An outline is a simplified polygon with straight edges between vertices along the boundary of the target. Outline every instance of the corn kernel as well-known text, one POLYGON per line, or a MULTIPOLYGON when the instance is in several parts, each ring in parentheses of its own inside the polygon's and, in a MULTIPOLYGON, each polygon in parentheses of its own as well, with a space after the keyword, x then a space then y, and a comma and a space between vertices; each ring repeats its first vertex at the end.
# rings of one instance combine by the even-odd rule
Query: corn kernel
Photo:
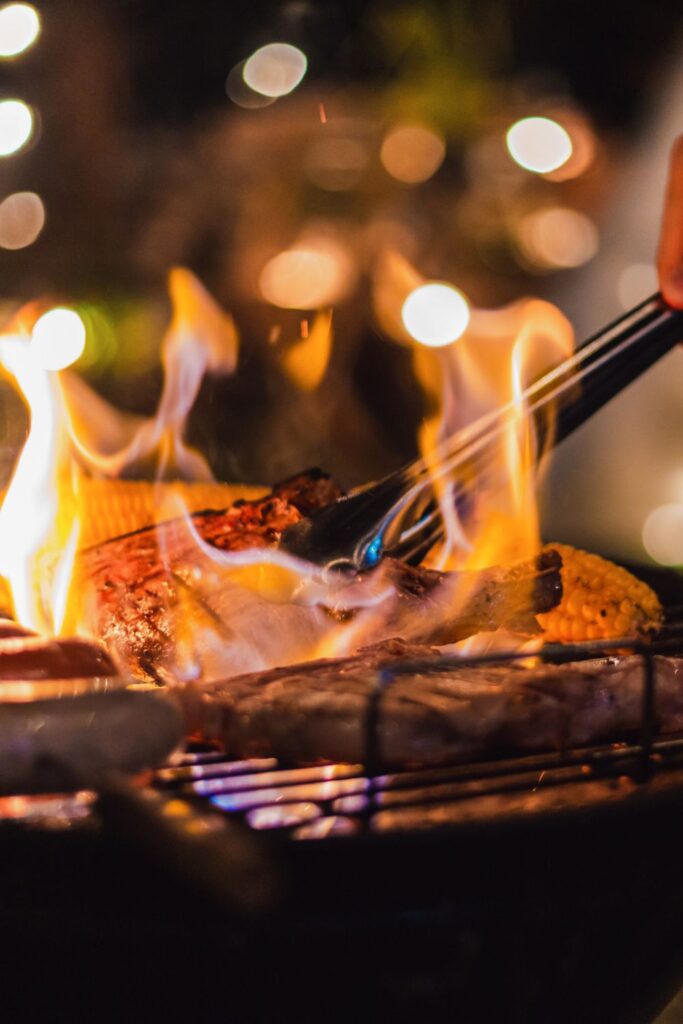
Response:
MULTIPOLYGON (((184 507, 190 513, 208 509, 225 509, 241 498, 252 500, 266 493, 264 488, 249 485, 181 482, 157 483, 129 480, 87 480, 80 481, 77 510, 81 520, 79 547, 88 547, 176 516, 184 507)), ((67 503, 60 510, 59 514, 64 517, 65 535, 69 532, 74 510, 74 506, 67 503)))
POLYGON ((654 591, 623 568, 596 555, 561 544, 550 544, 545 550, 556 550, 562 557, 561 575, 564 594, 558 606, 550 612, 536 616, 547 642, 574 642, 585 639, 597 640, 631 636, 651 632, 659 628, 662 622, 662 607, 654 591))

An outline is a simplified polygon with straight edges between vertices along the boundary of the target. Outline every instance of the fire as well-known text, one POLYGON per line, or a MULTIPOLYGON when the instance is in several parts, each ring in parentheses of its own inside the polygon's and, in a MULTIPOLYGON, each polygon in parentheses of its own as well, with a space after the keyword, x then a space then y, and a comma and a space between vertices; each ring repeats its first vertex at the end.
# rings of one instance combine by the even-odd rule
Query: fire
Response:
MULTIPOLYGON (((397 254, 389 251, 379 263, 375 289, 375 309, 381 325, 395 340, 412 344, 414 371, 424 393, 427 413, 419 429, 418 442, 445 525, 445 541, 429 554, 429 563, 442 570, 481 569, 495 565, 507 565, 536 556, 541 548, 537 493, 540 456, 534 422, 529 412, 525 390, 531 381, 571 352, 574 343, 571 325, 554 305, 535 299, 522 300, 497 310, 472 310, 456 341, 436 348, 405 315, 399 322, 395 311, 404 309, 408 298, 424 291, 424 283, 417 271, 397 254), (444 454, 454 449, 448 438, 458 438, 457 455, 447 460, 444 454)), ((470 596, 461 589, 454 600, 464 605, 470 596)), ((543 424, 546 444, 551 435, 552 424, 543 424)), ((482 638, 482 645, 488 648, 491 638, 482 638)))
POLYGON ((282 365, 285 372, 290 379, 300 390, 311 391, 316 389, 324 377, 330 358, 332 346, 332 310, 316 313, 312 327, 303 326, 309 322, 304 321, 302 325, 301 337, 283 356, 282 365))
MULTIPOLYGON (((165 382, 156 415, 144 420, 123 415, 111 407, 67 368, 80 356, 85 340, 85 328, 74 310, 56 308, 39 315, 35 305, 21 311, 0 338, 0 363, 22 394, 30 414, 30 429, 0 509, 0 574, 9 584, 14 614, 23 623, 39 631, 57 633, 85 627, 73 590, 73 573, 91 475, 114 477, 143 459, 156 458, 158 478, 168 475, 196 480, 213 480, 207 461, 184 442, 184 427, 205 373, 232 373, 237 363, 238 337, 232 318, 221 310, 190 271, 176 267, 168 277, 173 313, 161 350, 165 382)), ((161 492, 153 517, 158 521, 176 511, 161 492)))
POLYGON ((173 477, 194 480, 213 480, 209 465, 200 453, 185 444, 184 435, 187 418, 193 406, 206 373, 230 375, 236 367, 239 349, 238 335, 232 317, 221 309, 190 271, 175 267, 169 274, 169 289, 173 310, 171 322, 162 343, 161 356, 164 373, 164 387, 155 415, 142 421, 123 416, 91 391, 82 380, 68 377, 65 381, 70 438, 81 460, 93 474, 113 477, 151 457, 156 458, 158 478, 173 477))
MULTIPOLYGON (((192 517, 185 480, 199 488, 212 479, 208 462, 185 441, 185 425, 206 373, 233 373, 240 346, 236 326, 189 271, 176 267, 168 282, 174 312, 160 348, 165 381, 155 415, 145 418, 121 415, 68 368, 83 348, 82 326, 70 310, 27 308, 0 338, 0 362, 24 396, 31 417, 29 433, 0 510, 0 573, 10 583, 15 613, 22 622, 46 632, 95 629, 79 548, 84 546, 96 488, 106 487, 113 502, 121 484, 112 479, 154 465, 156 484, 145 483, 150 525, 158 525, 152 545, 161 568, 155 583, 172 642, 172 655, 153 669, 161 679, 200 679, 222 667, 229 649, 234 672, 349 652, 391 624, 389 608, 397 588, 388 570, 351 583, 268 546, 222 552, 203 538, 192 517), (239 636, 230 622, 240 620, 239 636)), ((446 525, 446 540, 429 556, 435 568, 468 570, 526 560, 540 549, 536 493, 539 453, 525 394, 527 385, 571 346, 571 329, 559 311, 547 303, 527 299, 500 310, 477 311, 453 285, 426 281, 400 257, 389 252, 379 263, 375 293, 377 316, 387 333, 411 347, 415 374, 425 393, 427 412, 418 439, 446 525), (462 442, 458 457, 444 457, 453 434, 462 442), (428 303, 436 295, 440 303, 436 311, 428 303)), ((331 309, 313 315, 299 340, 280 355, 283 370, 300 390, 317 388, 326 372, 332 344, 331 309)), ((455 611, 470 598, 465 582, 451 593, 455 611)))
POLYGON ((457 344, 437 354, 422 348, 415 354, 415 370, 434 408, 420 432, 421 451, 436 478, 447 525, 447 541, 439 554, 442 567, 475 569, 508 564, 535 556, 541 548, 536 496, 540 454, 533 419, 529 414, 525 393, 528 384, 572 349, 573 337, 570 325, 556 308, 539 300, 523 300, 497 311, 473 311, 470 326, 457 344), (442 478, 439 455, 445 439, 459 433, 463 440, 478 433, 483 440, 470 447, 471 454, 455 460, 451 472, 442 478))
POLYGON ((31 418, 29 433, 0 510, 0 574, 9 582, 15 614, 21 622, 38 630, 59 633, 63 623, 68 586, 79 530, 79 519, 75 511, 66 527, 58 512, 60 506, 73 501, 77 469, 71 455, 59 382, 54 372, 46 368, 42 343, 27 329, 27 322, 36 318, 32 310, 27 310, 0 340, 0 361, 4 369, 15 381, 29 409, 31 418))

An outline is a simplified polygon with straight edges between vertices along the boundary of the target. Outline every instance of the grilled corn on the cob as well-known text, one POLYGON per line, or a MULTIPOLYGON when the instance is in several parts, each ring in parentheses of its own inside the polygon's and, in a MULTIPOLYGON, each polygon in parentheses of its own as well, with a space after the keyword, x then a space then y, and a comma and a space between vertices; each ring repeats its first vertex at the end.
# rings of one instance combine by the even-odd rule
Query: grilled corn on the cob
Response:
POLYGON ((572 642, 589 640, 616 639, 654 631, 662 624, 662 607, 654 591, 623 568, 599 556, 561 544, 549 544, 545 550, 557 550, 562 558, 561 576, 563 585, 562 601, 550 612, 536 615, 543 632, 543 639, 550 642, 572 642))
MULTIPOLYGON (((78 546, 84 548, 179 515, 185 508, 190 513, 206 509, 224 509, 240 498, 253 500, 268 492, 266 488, 239 484, 173 482, 157 484, 143 481, 111 480, 83 480, 80 485, 78 498, 81 522, 78 546)), ((59 509, 67 528, 64 532, 68 534, 74 508, 67 502, 59 509)))

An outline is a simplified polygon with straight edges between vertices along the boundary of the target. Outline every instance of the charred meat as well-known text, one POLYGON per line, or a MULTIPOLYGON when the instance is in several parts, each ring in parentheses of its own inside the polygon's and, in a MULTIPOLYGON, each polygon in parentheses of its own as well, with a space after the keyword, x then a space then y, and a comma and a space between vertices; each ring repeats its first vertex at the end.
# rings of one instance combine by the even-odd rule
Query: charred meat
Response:
POLYGON ((396 635, 415 641, 446 643, 501 626, 527 633, 539 630, 534 613, 552 610, 561 598, 560 555, 549 551, 537 561, 478 573, 441 573, 388 560, 371 573, 322 586, 317 596, 309 592, 298 600, 278 600, 242 583, 238 574, 212 557, 212 551, 234 552, 275 546, 283 530, 319 503, 335 499, 339 490, 323 474, 303 474, 275 487, 271 494, 256 502, 239 502, 226 511, 196 513, 187 520, 178 519, 101 544, 81 554, 80 573, 90 593, 91 626, 137 677, 163 682, 169 679, 211 679, 293 663, 332 648, 340 653, 396 635))
MULTIPOLYGON (((223 742, 230 756, 241 757, 273 755, 294 762, 363 761, 366 755, 371 708, 376 726, 375 759, 384 766, 433 765, 503 753, 558 749, 622 737, 639 728, 642 708, 643 663, 640 657, 627 656, 563 665, 454 667, 451 661, 439 669, 440 653, 433 648, 395 640, 369 648, 345 659, 330 659, 246 675, 199 689, 186 688, 184 698, 191 725, 202 737, 223 742), (428 659, 431 670, 391 676, 391 666, 406 659, 428 659)), ((683 729, 683 659, 655 657, 657 717, 663 732, 683 729)))

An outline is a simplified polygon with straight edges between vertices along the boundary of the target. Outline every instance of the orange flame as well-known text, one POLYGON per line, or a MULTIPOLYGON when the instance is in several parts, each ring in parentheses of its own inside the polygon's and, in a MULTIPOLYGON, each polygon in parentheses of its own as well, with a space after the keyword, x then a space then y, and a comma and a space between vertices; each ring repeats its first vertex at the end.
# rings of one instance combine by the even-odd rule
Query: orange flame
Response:
MULTIPOLYGON (((381 326, 395 340, 412 345, 414 371, 425 395, 426 415, 419 429, 418 441, 445 524, 445 541, 429 555, 429 563, 443 569, 480 569, 527 559, 537 554, 541 547, 537 492, 540 455, 532 419, 526 406, 525 387, 573 350, 573 329, 560 311, 549 303, 536 299, 521 300, 498 310, 472 310, 470 323, 459 340, 438 350, 415 342, 399 317, 406 296, 424 282, 420 275, 403 257, 388 251, 378 263, 374 289, 375 311, 381 326), (443 444, 449 438, 471 438, 479 431, 486 431, 487 442, 476 457, 466 458, 444 473, 443 444)), ((455 600, 465 603, 469 595, 458 593, 455 600)), ((481 638, 483 646, 490 646, 491 638, 481 638)))
POLYGON ((164 372, 164 386, 155 416, 142 421, 124 416, 109 406, 80 380, 67 379, 69 425, 71 440, 83 462, 92 472, 107 476, 118 476, 125 469, 155 454, 158 462, 157 477, 170 476, 196 480, 213 480, 209 465, 199 452, 188 447, 183 439, 186 421, 195 401, 205 373, 231 374, 236 367, 239 347, 237 333, 232 317, 221 310, 194 275, 185 268, 173 268, 169 275, 169 289, 173 310, 172 319, 162 344, 161 355, 164 372), (112 451, 112 438, 126 439, 120 448, 112 451), (94 407, 100 415, 93 416, 94 407))
MULTIPOLYGON (((155 415, 147 419, 121 415, 71 372, 48 371, 31 340, 33 307, 0 338, 0 362, 17 383, 31 412, 31 428, 0 511, 0 571, 10 582, 17 616, 27 624, 43 630, 82 629, 87 617, 88 588, 72 586, 81 522, 86 516, 86 474, 110 478, 146 459, 156 458, 158 476, 205 480, 212 476, 204 457, 185 443, 185 424, 206 372, 231 373, 238 362, 238 336, 231 317, 223 312, 188 270, 174 269, 169 279, 174 314, 161 346, 165 385, 155 415)), ((454 344, 435 349, 415 344, 400 316, 406 295, 422 283, 418 273, 394 253, 380 260, 375 298, 378 318, 390 335, 413 347, 415 373, 423 388, 428 407, 419 442, 447 523, 447 541, 432 555, 434 563, 447 568, 476 568, 526 558, 540 547, 535 492, 539 456, 525 405, 524 386, 571 342, 571 330, 560 313, 547 303, 528 300, 497 311, 474 311, 465 334, 454 344), (445 438, 483 417, 498 423, 481 475, 476 464, 444 474, 439 453, 445 438), (466 484, 467 507, 455 498, 466 484)), ((169 669, 175 678, 198 678, 224 662, 227 645, 243 669, 349 651, 372 634, 373 621, 381 621, 394 586, 382 573, 347 587, 322 577, 314 568, 273 549, 221 552, 202 541, 179 494, 160 484, 153 522, 181 514, 171 530, 157 530, 157 545, 170 582, 169 619, 175 647, 169 669), (171 535, 176 528, 188 537, 187 555, 175 558, 171 535), (237 638, 229 632, 236 605, 250 623, 237 638), (316 610, 297 619, 295 605, 316 610), (201 604, 192 583, 202 580, 201 604), (353 609, 355 620, 339 626, 353 609)), ((324 377, 330 352, 331 313, 319 312, 303 338, 283 355, 283 367, 298 388, 314 389, 324 377)), ((469 595, 458 593, 453 600, 465 602, 469 595)))
POLYGON ((317 312, 312 327, 308 328, 308 321, 302 321, 301 338, 282 356, 282 366, 289 379, 302 391, 313 391, 319 386, 326 372, 332 349, 332 310, 317 312))
MULTIPOLYGON (((37 305, 28 306, 17 315, 0 338, 0 364, 16 384, 30 411, 30 429, 0 508, 0 573, 10 586, 14 613, 21 622, 38 630, 55 633, 83 625, 82 617, 71 608, 73 571, 85 507, 81 508, 85 471, 111 477, 144 458, 156 455, 159 477, 167 474, 195 480, 212 480, 211 471, 204 457, 184 442, 185 423, 206 373, 233 373, 238 360, 238 336, 231 317, 223 312, 188 269, 174 268, 168 276, 173 315, 161 347, 165 383, 156 413, 150 420, 119 413, 71 372, 53 372, 46 367, 44 339, 34 345, 31 331, 41 311, 37 305)), ((164 517, 164 503, 160 500, 156 516, 164 517)))
POLYGON ((72 565, 79 532, 79 517, 74 513, 66 524, 58 515, 59 506, 73 498, 77 470, 70 455, 64 412, 57 374, 45 368, 26 328, 26 320, 35 319, 28 310, 11 325, 18 332, 5 334, 0 340, 0 361, 6 373, 14 379, 30 411, 31 418, 29 432, 0 510, 0 573, 9 583, 15 615, 24 624, 41 631, 59 633, 63 623, 72 565))
POLYGON ((537 499, 539 460, 534 424, 526 406, 525 387, 544 370, 570 352, 574 340, 570 324, 554 306, 539 300, 522 300, 499 310, 473 313, 471 323, 461 341, 438 353, 420 347, 413 358, 416 373, 433 408, 420 432, 420 447, 433 475, 447 526, 447 542, 439 553, 441 566, 474 569, 507 564, 534 556, 541 548, 537 499), (488 438, 480 456, 443 479, 438 474, 439 444, 471 423, 484 423, 489 416, 488 438), (453 493, 459 489, 466 492, 466 511, 457 514, 453 493))

